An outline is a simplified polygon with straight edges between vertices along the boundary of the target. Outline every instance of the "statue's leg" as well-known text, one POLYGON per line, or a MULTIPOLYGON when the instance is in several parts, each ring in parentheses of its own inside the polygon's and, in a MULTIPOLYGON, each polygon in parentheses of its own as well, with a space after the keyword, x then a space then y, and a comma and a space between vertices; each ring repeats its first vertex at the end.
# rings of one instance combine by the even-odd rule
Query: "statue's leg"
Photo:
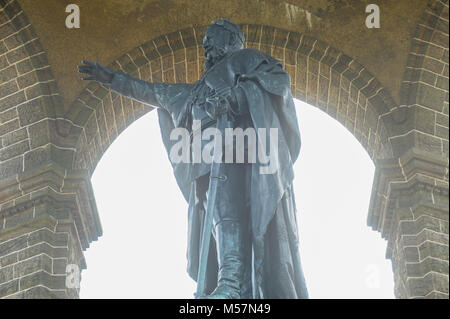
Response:
POLYGON ((245 253, 248 242, 247 238, 249 234, 248 219, 249 212, 246 194, 247 189, 246 184, 246 175, 250 166, 246 164, 222 164, 220 172, 220 176, 226 176, 226 180, 222 180, 218 183, 217 198, 213 221, 214 225, 214 235, 216 242, 218 257, 219 270, 218 277, 218 286, 208 298, 242 298, 241 288, 244 281, 245 260, 247 259, 245 253))

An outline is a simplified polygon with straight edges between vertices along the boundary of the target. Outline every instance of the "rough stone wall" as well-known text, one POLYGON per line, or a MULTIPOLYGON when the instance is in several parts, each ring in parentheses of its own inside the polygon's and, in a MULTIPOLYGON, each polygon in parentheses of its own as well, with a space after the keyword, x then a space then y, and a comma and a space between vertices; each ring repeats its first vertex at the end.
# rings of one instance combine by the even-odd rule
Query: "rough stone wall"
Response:
POLYGON ((387 257, 392 258, 395 280, 395 295, 399 298, 448 298, 448 289, 449 249, 448 245, 449 197, 448 189, 449 167, 448 135, 449 119, 448 71, 449 65, 449 12, 448 1, 431 1, 417 25, 412 41, 401 92, 401 104, 393 115, 398 118, 398 125, 388 125, 394 131, 390 139, 394 152, 392 160, 378 161, 369 217, 369 223, 374 229, 379 230, 388 241, 387 257))
POLYGON ((58 133, 57 127, 64 127, 64 120, 58 119, 59 95, 45 52, 32 26, 16 1, 2 1, 0 9, 0 297, 22 298, 63 297, 78 297, 78 290, 66 288, 66 265, 74 264, 81 268, 85 267, 82 251, 101 232, 98 220, 95 220, 95 205, 91 202, 93 197, 88 178, 81 172, 71 171, 75 149, 68 147, 75 131, 68 131, 64 136, 58 133))
POLYGON ((0 12, 0 132, 1 139, 0 160, 0 174, 3 178, 24 170, 24 166, 34 166, 30 161, 32 156, 30 151, 48 141, 43 134, 38 141, 30 139, 39 124, 50 114, 54 113, 50 96, 57 93, 56 84, 53 79, 45 53, 33 28, 28 22, 26 16, 17 4, 13 2, 8 5, 2 0, 2 8, 0 12))

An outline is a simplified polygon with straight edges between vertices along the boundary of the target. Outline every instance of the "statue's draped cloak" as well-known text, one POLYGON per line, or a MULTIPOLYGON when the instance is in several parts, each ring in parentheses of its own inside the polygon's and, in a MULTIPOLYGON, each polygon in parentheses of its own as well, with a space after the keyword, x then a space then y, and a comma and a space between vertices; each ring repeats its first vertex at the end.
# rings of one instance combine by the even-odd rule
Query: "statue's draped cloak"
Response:
MULTIPOLYGON (((307 298, 308 295, 300 261, 295 200, 292 184, 294 175, 293 164, 299 155, 300 147, 300 136, 295 108, 290 89, 290 78, 279 61, 259 51, 251 49, 243 49, 225 57, 204 74, 200 81, 205 80, 206 84, 217 83, 217 77, 231 87, 239 87, 241 91, 239 103, 247 103, 254 128, 278 128, 278 136, 277 171, 272 174, 260 174, 260 163, 252 164, 250 221, 252 230, 253 261, 252 266, 252 298, 307 298)), ((164 145, 168 152, 177 141, 169 140, 170 132, 176 127, 184 127, 190 112, 193 84, 179 84, 149 83, 131 78, 123 74, 119 74, 114 77, 111 89, 121 94, 151 105, 158 106, 159 121, 164 145)), ((172 163, 177 182, 185 198, 189 202, 188 217, 188 272, 193 279, 197 278, 204 212, 196 201, 195 184, 189 179, 191 165, 186 163, 172 163)), ((209 281, 207 285, 211 291, 215 286, 218 266, 212 245, 207 269, 209 281)))

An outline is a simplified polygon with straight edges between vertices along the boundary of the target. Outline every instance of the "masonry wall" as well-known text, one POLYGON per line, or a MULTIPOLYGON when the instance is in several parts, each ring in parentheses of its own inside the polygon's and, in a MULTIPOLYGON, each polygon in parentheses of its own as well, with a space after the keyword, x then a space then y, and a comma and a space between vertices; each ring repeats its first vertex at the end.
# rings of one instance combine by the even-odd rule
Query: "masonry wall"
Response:
POLYGON ((95 204, 87 175, 80 171, 72 171, 72 164, 75 150, 69 146, 77 131, 67 131, 63 134, 58 133, 57 127, 64 127, 64 119, 57 119, 61 105, 57 87, 46 54, 33 28, 17 1, 0 1, 1 6, 0 11, 0 297, 17 298, 73 298, 78 296, 78 290, 74 288, 68 289, 66 283, 66 265, 75 265, 82 270, 85 265, 82 249, 86 249, 89 243, 102 232, 95 214, 95 204), (86 220, 86 212, 92 215, 86 220))

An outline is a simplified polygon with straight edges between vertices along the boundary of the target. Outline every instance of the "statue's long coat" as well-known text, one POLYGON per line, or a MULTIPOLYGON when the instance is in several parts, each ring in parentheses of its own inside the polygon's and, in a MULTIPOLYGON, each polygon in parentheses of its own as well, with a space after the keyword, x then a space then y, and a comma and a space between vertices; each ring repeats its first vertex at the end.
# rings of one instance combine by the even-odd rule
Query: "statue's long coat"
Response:
MULTIPOLYGON (((252 267, 252 293, 254 298, 307 298, 308 296, 301 265, 299 253, 295 200, 292 184, 293 178, 293 164, 299 155, 300 147, 300 136, 294 104, 290 89, 290 78, 279 61, 259 51, 251 49, 244 49, 233 53, 224 58, 206 72, 197 84, 213 86, 223 83, 231 87, 240 86, 242 92, 238 102, 248 104, 254 128, 278 128, 278 170, 273 174, 260 174, 259 163, 252 164, 250 221, 252 229, 253 260, 252 267)), ((192 92, 195 85, 187 84, 148 83, 120 73, 114 76, 111 89, 121 94, 151 105, 158 106, 159 120, 164 143, 168 152, 175 142, 168 138, 173 127, 185 127, 191 113, 192 92)), ((189 204, 188 219, 188 272, 195 281, 197 276, 201 243, 201 232, 204 213, 196 203, 194 183, 189 179, 190 164, 180 163, 172 163, 177 181, 182 192, 189 204)), ((211 252, 208 264, 208 286, 211 291, 216 286, 217 266, 215 255, 214 239, 212 241, 211 252)))

